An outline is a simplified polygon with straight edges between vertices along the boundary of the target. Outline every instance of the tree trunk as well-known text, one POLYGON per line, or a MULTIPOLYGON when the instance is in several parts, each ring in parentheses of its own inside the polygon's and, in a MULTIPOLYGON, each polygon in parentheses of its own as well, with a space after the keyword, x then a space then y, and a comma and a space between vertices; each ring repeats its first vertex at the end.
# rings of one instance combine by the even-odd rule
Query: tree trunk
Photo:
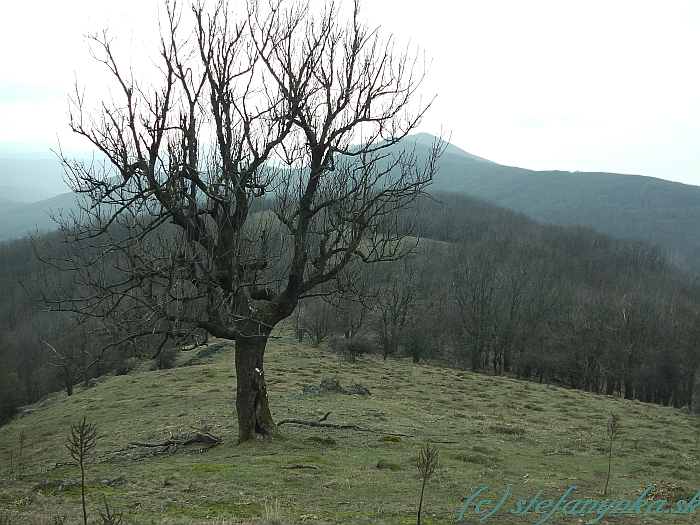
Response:
POLYGON ((691 401, 691 409, 693 413, 700 414, 700 365, 698 365, 695 371, 693 382, 690 395, 691 401))
POLYGON ((271 415, 264 376, 263 359, 269 334, 246 337, 239 337, 236 341, 236 348, 235 359, 237 382, 237 394, 236 401, 239 429, 238 441, 243 442, 254 438, 258 435, 269 437, 276 434, 277 429, 271 415))
POLYGON ((420 359, 421 349, 420 345, 416 343, 414 343, 412 353, 412 359, 413 363, 419 363, 420 359))
POLYGON ((67 366, 64 369, 64 375, 65 387, 67 395, 68 396, 72 396, 73 394, 73 380, 71 376, 70 372, 67 366))
POLYGON ((503 370, 506 374, 510 372, 511 363, 510 352, 511 354, 510 345, 508 345, 504 348, 503 359, 503 370))

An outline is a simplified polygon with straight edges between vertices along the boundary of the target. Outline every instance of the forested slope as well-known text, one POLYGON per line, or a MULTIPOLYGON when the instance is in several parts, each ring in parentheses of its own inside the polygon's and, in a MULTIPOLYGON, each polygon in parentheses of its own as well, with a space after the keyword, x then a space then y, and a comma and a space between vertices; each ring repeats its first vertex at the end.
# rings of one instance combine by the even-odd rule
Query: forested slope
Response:
MULTIPOLYGON (((525 214, 538 220, 554 224, 584 226, 615 237, 643 239, 663 247, 667 252, 669 262, 700 273, 700 187, 681 184, 644 176, 597 173, 553 171, 536 171, 500 165, 474 155, 449 144, 439 162, 439 171, 431 188, 433 192, 445 191, 467 194, 525 214)), ((74 195, 67 193, 54 198, 28 204, 13 202, 0 202, 0 240, 19 238, 36 229, 47 231, 55 227, 48 214, 62 209, 67 214, 74 205, 74 195)), ((43 175, 43 165, 7 164, 18 160, 1 159, 0 171, 6 174, 5 183, 18 184, 19 168, 43 175)), ((424 157, 433 138, 425 133, 406 138, 408 145, 415 144, 417 156, 424 157)), ((41 160, 55 172, 57 161, 41 160)), ((49 187, 55 192, 58 183, 54 183, 49 187)))
MULTIPOLYGON (((615 239, 584 228, 546 225, 470 196, 438 193, 406 212, 405 223, 417 222, 416 254, 404 260, 373 267, 351 268, 355 297, 313 298, 303 301, 290 320, 299 338, 317 345, 327 345, 351 359, 369 351, 390 359, 408 356, 416 362, 435 361, 462 368, 541 381, 553 381, 575 388, 679 407, 692 404, 699 386, 694 380, 700 359, 700 288, 694 275, 669 265, 662 249, 643 241, 615 239)), ((36 295, 46 268, 40 266, 28 239, 0 245, 0 404, 4 419, 20 404, 36 401, 52 389, 69 389, 76 383, 108 372, 127 373, 138 363, 133 348, 116 346, 89 367, 106 343, 98 326, 88 324, 72 328, 72 320, 63 314, 45 311, 30 301, 23 288, 36 295)), ((173 365, 178 348, 164 350, 150 365, 162 369, 173 365)), ((56 236, 48 235, 38 240, 41 244, 58 242, 56 236)))
MULTIPOLYGON (((700 272, 700 187, 687 185, 644 176, 601 173, 552 171, 535 171, 501 165, 448 149, 439 161, 439 170, 431 191, 447 191, 468 194, 516 211, 520 211, 535 219, 553 224, 585 226, 618 238, 635 238, 647 240, 666 249, 671 263, 700 272)), ((416 137, 416 151, 419 156, 425 156, 430 136, 420 135, 416 137)))

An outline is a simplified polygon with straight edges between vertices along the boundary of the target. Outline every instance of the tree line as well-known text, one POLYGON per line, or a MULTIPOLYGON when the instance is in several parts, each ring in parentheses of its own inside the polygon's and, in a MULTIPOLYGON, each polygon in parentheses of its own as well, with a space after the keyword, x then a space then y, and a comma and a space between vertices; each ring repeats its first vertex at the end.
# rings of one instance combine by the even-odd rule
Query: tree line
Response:
MULTIPOLYGON (((441 194, 420 203, 422 238, 413 257, 366 274, 368 294, 365 301, 362 330, 353 332, 361 345, 336 344, 338 348, 372 349, 385 355, 406 355, 416 362, 425 357, 479 372, 509 374, 526 380, 549 381, 583 390, 679 407, 692 405, 695 374, 700 360, 698 347, 700 294, 696 275, 670 265, 662 248, 640 240, 617 240, 585 228, 544 225, 520 215, 463 195, 441 194)), ((346 321, 318 300, 298 313, 314 343, 348 334, 346 321)))
MULTIPOLYGON (((446 193, 425 198, 404 212, 406 222, 419 222, 414 253, 404 259, 350 271, 344 293, 323 294, 303 300, 291 319, 298 338, 315 346, 328 344, 351 359, 372 351, 388 359, 406 356, 415 362, 428 361, 494 374, 508 374, 526 380, 548 381, 587 391, 679 407, 692 404, 695 373, 700 362, 699 337, 700 290, 695 274, 684 273, 669 264, 662 249, 642 241, 613 239, 586 229, 543 225, 524 216, 466 196, 446 193)), ((46 393, 62 389, 70 393, 75 385, 106 373, 128 373, 138 362, 139 348, 110 341, 108 334, 87 323, 79 325, 66 313, 45 311, 32 301, 51 269, 41 265, 28 238, 0 245, 0 420, 6 421, 18 406, 40 400, 46 393)), ((172 366, 177 348, 172 346, 161 351, 153 365, 161 368, 172 366)), ((35 244, 61 244, 57 234, 48 234, 35 240, 35 244)))

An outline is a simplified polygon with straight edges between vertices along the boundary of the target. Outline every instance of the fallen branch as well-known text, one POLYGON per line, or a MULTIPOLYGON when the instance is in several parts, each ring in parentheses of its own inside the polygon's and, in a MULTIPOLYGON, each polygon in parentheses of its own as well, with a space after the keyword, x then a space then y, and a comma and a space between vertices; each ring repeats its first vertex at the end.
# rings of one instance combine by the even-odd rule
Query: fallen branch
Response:
POLYGON ((152 448, 167 447, 175 445, 184 446, 196 443, 203 443, 212 446, 220 444, 222 442, 222 438, 217 437, 207 433, 203 433, 199 432, 192 437, 185 439, 171 439, 164 442, 155 444, 151 443, 135 442, 131 442, 132 445, 152 448))
POLYGON ((284 466, 281 468, 286 469, 312 469, 319 470, 319 467, 314 465, 306 464, 294 464, 296 465, 284 466))
POLYGON ((380 429, 372 429, 352 424, 338 424, 325 422, 325 420, 331 412, 328 412, 322 417, 314 421, 303 420, 294 418, 286 418, 282 419, 277 422, 278 427, 284 424, 296 424, 314 427, 330 428, 337 429, 348 429, 352 430, 377 433, 384 435, 389 435, 405 437, 413 437, 413 435, 396 432, 391 432, 380 429))

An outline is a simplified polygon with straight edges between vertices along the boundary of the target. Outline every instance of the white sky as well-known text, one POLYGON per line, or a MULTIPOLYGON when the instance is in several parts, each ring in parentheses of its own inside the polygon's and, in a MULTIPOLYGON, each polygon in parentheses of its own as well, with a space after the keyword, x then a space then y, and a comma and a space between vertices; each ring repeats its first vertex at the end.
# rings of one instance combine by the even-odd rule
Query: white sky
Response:
MULTIPOLYGON (((436 134, 443 128, 454 144, 474 154, 503 164, 527 168, 633 173, 700 185, 700 1, 494 0, 365 0, 365 14, 372 24, 381 26, 382 35, 393 33, 399 42, 419 45, 432 62, 424 93, 438 96, 420 131, 436 134)), ((108 26, 136 62, 146 56, 148 43, 157 37, 157 0, 38 0, 3 1, 0 40, 0 141, 47 141, 85 149, 67 129, 67 98, 76 78, 91 93, 101 92, 108 78, 90 57, 83 35, 108 26)))

